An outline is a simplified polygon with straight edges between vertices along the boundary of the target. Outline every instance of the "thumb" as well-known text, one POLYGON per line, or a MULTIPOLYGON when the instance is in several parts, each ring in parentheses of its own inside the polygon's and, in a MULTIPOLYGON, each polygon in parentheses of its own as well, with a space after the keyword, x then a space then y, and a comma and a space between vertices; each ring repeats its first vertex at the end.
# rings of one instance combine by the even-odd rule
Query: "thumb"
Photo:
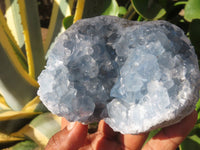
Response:
POLYGON ((63 130, 62 130, 54 135, 49 141, 45 149, 46 150, 56 150, 54 149, 61 150, 76 150, 80 148, 84 143, 87 135, 87 125, 83 125, 80 123, 76 122, 68 124, 63 130))

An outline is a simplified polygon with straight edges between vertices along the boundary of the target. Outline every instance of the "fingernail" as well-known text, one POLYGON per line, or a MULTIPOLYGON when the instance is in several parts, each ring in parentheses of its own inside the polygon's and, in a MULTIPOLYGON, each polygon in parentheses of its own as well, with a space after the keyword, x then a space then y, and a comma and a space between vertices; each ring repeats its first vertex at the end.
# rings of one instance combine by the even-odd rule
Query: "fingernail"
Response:
POLYGON ((67 127, 67 128, 69 131, 73 129, 75 127, 76 123, 77 122, 74 122, 70 123, 67 127))

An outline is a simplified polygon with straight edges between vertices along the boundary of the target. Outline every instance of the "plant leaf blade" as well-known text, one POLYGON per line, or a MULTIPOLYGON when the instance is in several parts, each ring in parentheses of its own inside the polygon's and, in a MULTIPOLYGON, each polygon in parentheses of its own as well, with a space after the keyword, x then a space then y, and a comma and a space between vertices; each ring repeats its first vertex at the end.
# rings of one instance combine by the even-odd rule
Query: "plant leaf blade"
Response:
POLYGON ((0 144, 5 143, 7 143, 17 141, 21 141, 25 139, 23 138, 21 138, 8 135, 0 132, 0 144))
POLYGON ((53 4, 52 14, 51 17, 49 26, 46 40, 44 45, 44 49, 45 53, 47 52, 52 42, 54 42, 55 38, 61 33, 62 33, 65 29, 62 24, 62 20, 67 16, 71 16, 72 4, 73 6, 74 0, 55 0, 53 4))
POLYGON ((200 19, 200 1, 198 0, 190 0, 186 3, 185 7, 184 11, 185 10, 184 18, 186 19, 186 20, 190 22, 194 19, 200 19))
POLYGON ((112 0, 110 4, 106 10, 101 14, 104 15, 109 15, 114 16, 118 16, 119 12, 119 7, 117 2, 115 1, 117 0, 112 0))
POLYGON ((82 18, 88 18, 101 15, 111 15, 118 16, 119 11, 119 7, 116 1, 117 0, 91 0, 93 1, 89 0, 85 0, 85 5, 82 18))
POLYGON ((8 41, 11 45, 19 61, 24 69, 27 70, 27 61, 25 56, 17 44, 9 28, 8 27, 8 26, 1 10, 0 11, 0 24, 3 29, 4 32, 8 41))
POLYGON ((27 125, 19 131, 15 133, 12 134, 12 136, 16 136, 24 138, 22 137, 26 136, 29 137, 31 139, 36 143, 42 148, 44 148, 48 142, 51 137, 57 132, 61 129, 61 118, 54 115, 50 113, 43 113, 35 118, 29 125, 27 125))
MULTIPOLYGON (((6 17, 7 23, 9 27, 10 28, 13 35, 16 40, 16 41, 20 48, 23 48, 24 44, 23 28, 21 22, 21 17, 19 13, 19 6, 17 2, 17 0, 7 0, 5 1, 6 11, 6 17)), ((25 53, 25 50, 24 51, 25 53)))
POLYGON ((14 51, 12 46, 9 42, 2 26, 0 26, 0 32, 1 36, 0 41, 0 58, 1 62, 0 67, 0 89, 1 93, 4 97, 7 103, 11 108, 15 110, 19 110, 24 107, 25 104, 36 95, 38 84, 34 79, 30 77, 24 69, 19 62, 17 57, 14 51), (26 90, 26 92, 23 91, 26 90))
POLYGON ((131 0, 132 4, 132 5, 138 14, 142 16, 142 17, 147 19, 156 20, 160 18, 166 14, 166 10, 158 3, 154 0, 131 0))
POLYGON ((63 20, 63 25, 66 30, 68 28, 73 24, 74 16, 67 16, 69 17, 65 17, 63 20))
POLYGON ((35 0, 30 1, 28 0, 21 0, 17 2, 19 3, 19 5, 22 22, 23 27, 24 31, 26 51, 28 64, 29 73, 33 78, 37 78, 43 68, 45 63, 43 46, 42 41, 41 31, 40 27, 39 16, 37 6, 37 1, 35 0))
POLYGON ((26 104, 22 110, 22 111, 31 112, 47 112, 48 110, 47 109, 40 100, 39 97, 40 96, 36 96, 35 98, 26 104))
POLYGON ((196 150, 200 149, 200 138, 195 135, 194 136, 190 136, 185 139, 180 145, 179 148, 182 150, 187 150, 191 149, 192 150, 196 150))
POLYGON ((36 143, 32 141, 28 140, 20 142, 13 146, 7 149, 8 150, 40 150, 40 149, 36 143))

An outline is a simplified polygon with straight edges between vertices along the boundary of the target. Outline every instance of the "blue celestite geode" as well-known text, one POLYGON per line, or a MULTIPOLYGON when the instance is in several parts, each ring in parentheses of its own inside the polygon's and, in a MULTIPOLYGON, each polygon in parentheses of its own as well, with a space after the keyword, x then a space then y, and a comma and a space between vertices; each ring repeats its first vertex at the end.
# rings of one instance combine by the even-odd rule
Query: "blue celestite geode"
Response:
POLYGON ((50 50, 46 67, 42 72, 38 79, 40 86, 38 93, 42 101, 52 113, 65 117, 68 121, 79 121, 83 123, 89 123, 103 119, 116 131, 126 134, 135 134, 170 125, 178 122, 193 110, 198 99, 200 77, 197 57, 191 44, 180 28, 165 21, 160 21, 138 22, 130 21, 116 17, 106 16, 100 16, 94 18, 79 20, 60 36, 57 39, 52 49, 50 50))

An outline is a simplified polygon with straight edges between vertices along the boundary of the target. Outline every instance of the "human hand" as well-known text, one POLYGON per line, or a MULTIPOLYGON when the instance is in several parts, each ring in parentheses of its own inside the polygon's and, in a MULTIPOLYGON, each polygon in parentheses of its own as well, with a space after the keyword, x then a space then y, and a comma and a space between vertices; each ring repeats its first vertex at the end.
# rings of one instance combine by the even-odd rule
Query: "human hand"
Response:
POLYGON ((124 135, 114 131, 102 120, 99 124, 97 132, 92 134, 88 134, 88 126, 77 122, 75 123, 69 123, 67 120, 63 119, 62 124, 63 129, 52 137, 46 147, 46 150, 142 150, 161 150, 159 149, 166 150, 175 150, 178 146, 187 136, 194 126, 197 119, 197 112, 193 111, 190 115, 184 118, 181 122, 171 126, 164 128, 156 135, 143 146, 144 143, 148 136, 148 133, 138 134, 140 135, 124 135))

